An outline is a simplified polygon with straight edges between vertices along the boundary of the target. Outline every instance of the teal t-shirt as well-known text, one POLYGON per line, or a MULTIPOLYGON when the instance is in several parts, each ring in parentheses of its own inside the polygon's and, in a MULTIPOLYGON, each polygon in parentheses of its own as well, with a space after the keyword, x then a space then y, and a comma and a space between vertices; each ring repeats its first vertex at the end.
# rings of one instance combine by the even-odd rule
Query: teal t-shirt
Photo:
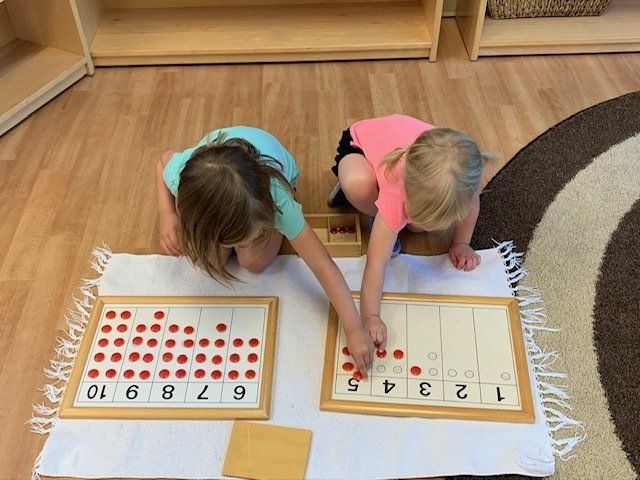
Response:
MULTIPOLYGON (((295 187, 299 172, 293 157, 275 137, 267 132, 258 128, 242 126, 233 126, 212 131, 196 145, 181 152, 175 153, 165 167, 163 173, 163 180, 173 195, 177 197, 181 172, 195 150, 209 141, 213 141, 221 133, 225 133, 228 138, 242 138, 254 145, 262 155, 271 157, 278 161, 272 165, 278 169, 289 182, 291 186, 295 187)), ((305 224, 301 205, 295 201, 287 189, 278 179, 272 178, 270 188, 272 198, 277 208, 275 216, 275 228, 290 240, 295 239, 301 232, 305 224)))

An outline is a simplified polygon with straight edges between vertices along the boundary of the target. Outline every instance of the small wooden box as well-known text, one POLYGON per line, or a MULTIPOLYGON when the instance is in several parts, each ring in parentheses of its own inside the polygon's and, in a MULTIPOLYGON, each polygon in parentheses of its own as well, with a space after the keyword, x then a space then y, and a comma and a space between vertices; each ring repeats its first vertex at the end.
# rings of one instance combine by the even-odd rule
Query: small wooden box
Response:
MULTIPOLYGON (((318 236, 329 252, 332 257, 360 257, 362 254, 362 236, 359 215, 352 213, 345 214, 308 214, 304 216, 307 222, 318 236)), ((296 253, 292 246, 285 239, 280 253, 287 254, 294 254, 296 253)))

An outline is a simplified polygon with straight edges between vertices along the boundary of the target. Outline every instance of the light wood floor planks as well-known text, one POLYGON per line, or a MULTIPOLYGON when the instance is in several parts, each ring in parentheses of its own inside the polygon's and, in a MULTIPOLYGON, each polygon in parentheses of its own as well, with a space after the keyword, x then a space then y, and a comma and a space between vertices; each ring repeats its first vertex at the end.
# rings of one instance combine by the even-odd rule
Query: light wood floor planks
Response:
MULTIPOLYGON (((37 389, 46 382, 41 370, 52 356, 55 338, 63 327, 62 317, 81 278, 91 276, 89 264, 91 248, 105 241, 115 252, 158 253, 153 176, 153 165, 163 149, 189 147, 211 128, 233 124, 259 125, 277 135, 295 155, 303 171, 297 191, 308 213, 326 211, 325 198, 335 181, 329 170, 341 130, 354 120, 399 111, 469 132, 487 149, 498 153, 501 165, 523 146, 552 125, 583 108, 640 88, 640 54, 490 58, 470 63, 452 19, 445 21, 438 63, 421 60, 301 64, 121 68, 98 69, 95 76, 85 78, 0 139, 0 477, 9 479, 26 478, 45 438, 29 433, 24 423, 31 415, 31 404, 42 401, 37 389)), ((446 239, 413 237, 404 243, 411 252, 433 252, 441 250, 446 239)))

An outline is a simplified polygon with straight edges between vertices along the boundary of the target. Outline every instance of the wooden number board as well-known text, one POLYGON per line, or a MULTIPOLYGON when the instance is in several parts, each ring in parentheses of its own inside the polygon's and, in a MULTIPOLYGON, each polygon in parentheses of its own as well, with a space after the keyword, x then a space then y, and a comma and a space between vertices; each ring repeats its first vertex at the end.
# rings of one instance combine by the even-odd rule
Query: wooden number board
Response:
POLYGON ((60 417, 67 418, 210 419, 229 419, 242 418, 265 419, 269 417, 278 299, 274 297, 99 297, 95 302, 61 407, 60 417))
POLYGON ((531 423, 535 421, 527 363, 517 300, 512 298, 445 296, 406 294, 384 294, 381 305, 381 316, 387 325, 388 340, 385 350, 376 352, 366 381, 355 368, 335 310, 330 308, 320 410, 396 416, 417 416, 438 418, 531 423))

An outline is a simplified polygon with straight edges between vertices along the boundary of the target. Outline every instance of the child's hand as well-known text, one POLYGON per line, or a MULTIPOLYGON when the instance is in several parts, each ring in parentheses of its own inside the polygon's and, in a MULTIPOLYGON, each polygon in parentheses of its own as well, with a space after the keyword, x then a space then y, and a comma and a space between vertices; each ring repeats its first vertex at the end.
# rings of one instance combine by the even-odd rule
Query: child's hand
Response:
POLYGON ((350 353, 353 358, 357 368, 361 372, 363 379, 367 379, 367 372, 370 367, 373 357, 374 345, 370 337, 365 329, 360 328, 352 331, 346 334, 347 347, 350 353))
POLYGON ((177 214, 166 214, 160 216, 159 223, 160 243, 163 251, 167 254, 175 256, 179 256, 183 253, 179 238, 180 224, 177 214))
POLYGON ((362 318, 364 327, 368 332, 371 339, 378 350, 382 350, 385 348, 387 340, 387 329, 385 324, 382 320, 378 315, 368 315, 362 318))
POLYGON ((453 243, 449 250, 449 257, 454 267, 459 270, 463 270, 467 272, 471 271, 477 267, 480 264, 481 260, 480 256, 467 244, 457 243, 453 243))

